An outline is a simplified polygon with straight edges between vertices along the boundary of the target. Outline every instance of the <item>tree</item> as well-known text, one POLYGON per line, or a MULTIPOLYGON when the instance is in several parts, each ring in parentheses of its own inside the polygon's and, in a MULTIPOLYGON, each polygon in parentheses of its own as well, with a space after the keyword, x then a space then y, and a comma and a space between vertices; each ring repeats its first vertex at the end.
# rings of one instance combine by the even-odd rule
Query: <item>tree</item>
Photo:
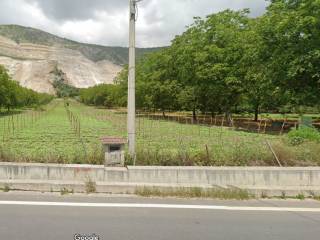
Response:
POLYGON ((267 46, 268 50, 271 54, 267 62, 268 68, 272 73, 273 80, 273 84, 279 87, 284 94, 290 96, 290 100, 293 105, 310 105, 319 104, 320 84, 320 52, 319 48, 320 44, 320 2, 307 0, 274 0, 269 7, 266 15, 262 17, 259 33, 267 46))
POLYGON ((216 111, 222 111, 229 115, 231 108, 239 103, 240 98, 242 91, 241 81, 244 75, 243 71, 240 71, 237 65, 243 54, 243 47, 241 43, 242 32, 245 31, 248 23, 247 10, 236 12, 228 10, 220 13, 209 15, 206 19, 196 18, 195 21, 183 35, 176 38, 173 42, 172 48, 178 60, 176 62, 178 79, 181 81, 183 86, 187 86, 189 93, 191 88, 194 95, 193 100, 194 102, 192 110, 199 109, 204 112, 209 111, 213 113, 216 111))
POLYGON ((7 71, 4 67, 0 65, 0 108, 3 107, 7 108, 8 111, 13 108, 45 104, 49 103, 53 98, 53 96, 47 94, 43 94, 37 93, 32 90, 22 87, 16 82, 11 79, 7 71))
POLYGON ((0 66, 0 100, 1 104, 0 105, 5 107, 9 110, 16 105, 17 105, 16 92, 17 88, 16 84, 12 81, 6 70, 3 66, 0 66))
MULTIPOLYGON (((301 105, 312 106, 320 104, 320 2, 307 0, 273 0, 263 16, 255 18, 248 18, 249 10, 235 11, 228 10, 210 15, 205 18, 196 18, 193 24, 189 26, 182 35, 175 37, 170 47, 146 56, 137 63, 137 104, 139 108, 156 109, 164 111, 173 109, 180 110, 192 111, 194 120, 197 112, 225 113, 228 117, 238 109, 247 110, 254 113, 254 118, 257 122, 260 111, 280 111, 285 108, 296 108, 301 105)), ((126 97, 127 79, 127 68, 120 75, 120 92, 126 97)))

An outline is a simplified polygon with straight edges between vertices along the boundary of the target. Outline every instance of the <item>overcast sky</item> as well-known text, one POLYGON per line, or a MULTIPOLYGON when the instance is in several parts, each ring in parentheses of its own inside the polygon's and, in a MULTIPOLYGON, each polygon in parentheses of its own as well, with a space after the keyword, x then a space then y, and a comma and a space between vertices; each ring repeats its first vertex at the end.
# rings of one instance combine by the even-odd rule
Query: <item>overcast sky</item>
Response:
MULTIPOLYGON (((78 41, 97 44, 116 46, 127 46, 128 30, 128 0, 0 0, 0 24, 16 24, 38 28, 51 33, 78 41)), ((244 8, 250 8, 252 16, 257 16, 263 14, 267 5, 266 0, 145 0, 139 4, 139 18, 137 24, 137 44, 141 47, 151 47, 168 45, 175 35, 180 34, 184 31, 186 26, 192 23, 194 15, 203 17, 211 13, 218 12, 228 8, 237 10, 244 8)))

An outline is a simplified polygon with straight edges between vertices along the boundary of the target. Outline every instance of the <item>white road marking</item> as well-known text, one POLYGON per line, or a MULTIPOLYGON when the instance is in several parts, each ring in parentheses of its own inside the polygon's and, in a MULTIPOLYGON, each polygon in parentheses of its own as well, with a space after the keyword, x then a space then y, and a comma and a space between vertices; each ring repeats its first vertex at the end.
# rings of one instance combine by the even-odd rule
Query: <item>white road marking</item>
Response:
POLYGON ((9 205, 32 206, 42 206, 73 207, 82 207, 105 208, 140 208, 163 209, 182 209, 205 210, 212 210, 235 211, 258 211, 281 212, 309 212, 320 213, 320 208, 299 208, 277 207, 257 207, 235 206, 227 206, 205 205, 190 205, 168 204, 150 204, 128 203, 83 203, 77 202, 79 203, 73 202, 45 202, 23 201, 0 201, 0 205, 9 205))

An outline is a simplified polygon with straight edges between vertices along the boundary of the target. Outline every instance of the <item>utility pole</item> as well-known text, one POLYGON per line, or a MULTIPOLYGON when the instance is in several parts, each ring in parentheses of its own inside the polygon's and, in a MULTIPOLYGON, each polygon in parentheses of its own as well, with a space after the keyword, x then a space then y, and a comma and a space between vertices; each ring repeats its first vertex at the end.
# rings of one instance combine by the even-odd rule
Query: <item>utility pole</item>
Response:
POLYGON ((131 157, 135 159, 136 153, 136 138, 135 119, 136 115, 135 84, 135 27, 136 17, 137 3, 142 0, 129 0, 130 8, 130 12, 129 35, 129 57, 128 80, 128 117, 127 121, 128 132, 129 154, 131 157))

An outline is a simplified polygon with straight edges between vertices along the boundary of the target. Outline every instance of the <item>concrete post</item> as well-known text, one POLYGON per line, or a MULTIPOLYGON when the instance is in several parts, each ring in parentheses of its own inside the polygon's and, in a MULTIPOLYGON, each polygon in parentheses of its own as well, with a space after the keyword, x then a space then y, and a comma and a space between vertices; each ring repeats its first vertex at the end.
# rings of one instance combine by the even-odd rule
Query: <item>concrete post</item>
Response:
POLYGON ((135 140, 136 136, 135 123, 135 71, 135 32, 136 10, 136 1, 134 0, 129 0, 130 8, 130 21, 129 26, 130 24, 129 35, 129 58, 128 81, 128 121, 127 125, 128 129, 128 135, 129 153, 131 157, 135 158, 135 140))

